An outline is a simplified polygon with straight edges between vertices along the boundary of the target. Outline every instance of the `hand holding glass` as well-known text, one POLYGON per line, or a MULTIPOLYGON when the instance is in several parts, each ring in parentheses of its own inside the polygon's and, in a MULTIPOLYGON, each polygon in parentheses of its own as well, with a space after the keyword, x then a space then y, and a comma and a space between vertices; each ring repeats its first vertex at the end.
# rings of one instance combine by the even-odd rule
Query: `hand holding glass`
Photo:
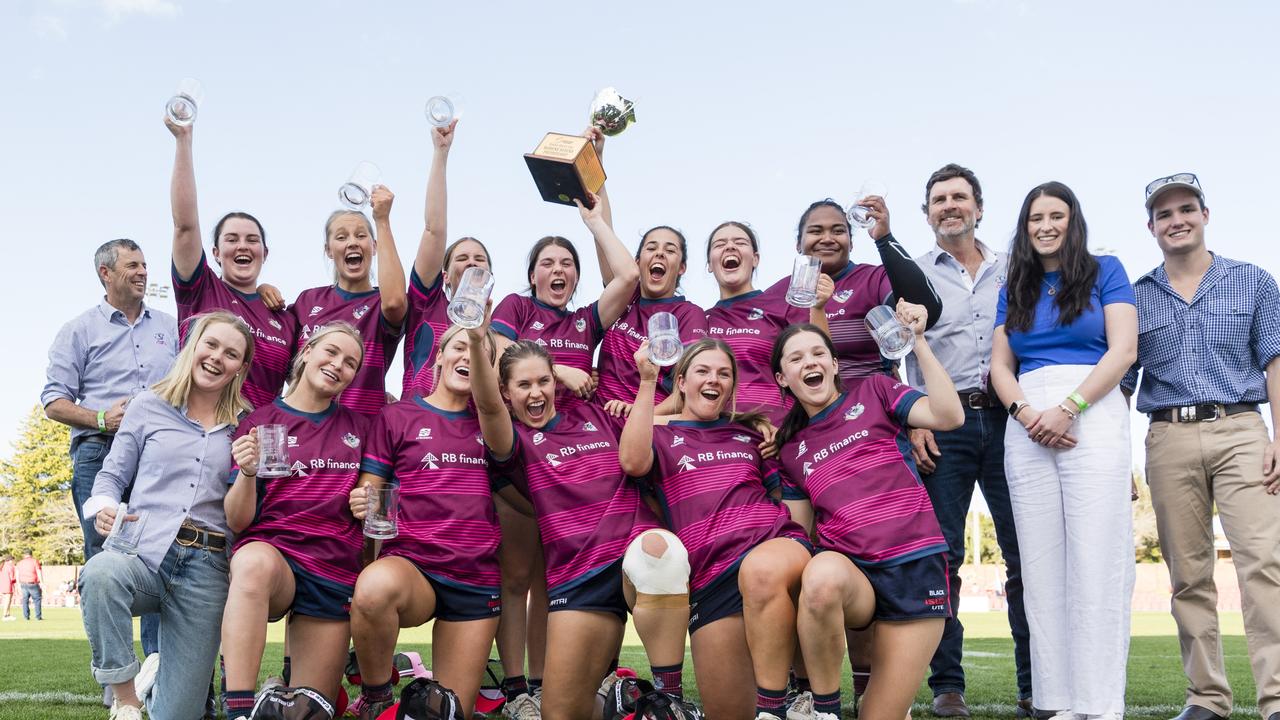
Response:
POLYGON ((259 456, 257 472, 257 476, 270 478, 287 476, 290 472, 287 427, 281 424, 264 424, 256 427, 259 444, 259 456))
POLYGON ((899 320, 893 308, 887 305, 880 305, 869 310, 865 317, 865 324, 871 336, 879 347, 882 356, 892 360, 902 359, 913 350, 915 337, 913 330, 899 320))
POLYGON ((103 544, 103 549, 128 554, 136 554, 142 535, 148 515, 148 511, 135 511, 131 520, 127 503, 121 502, 117 507, 115 518, 111 530, 103 544))
POLYGON ((869 208, 859 204, 869 197, 876 196, 883 198, 888 194, 882 182, 874 180, 868 180, 862 186, 848 208, 847 215, 850 224, 865 229, 872 227, 876 221, 869 215, 869 208))
POLYGON ((363 535, 369 538, 383 540, 394 538, 398 535, 397 517, 398 513, 398 486, 388 486, 380 488, 369 487, 367 498, 367 509, 363 524, 363 535))
POLYGON ((821 263, 817 257, 806 255, 798 255, 795 260, 790 283, 785 296, 786 302, 794 307, 805 308, 812 308, 817 302, 817 290, 818 280, 821 273, 821 263))
POLYGON ((468 329, 476 328, 483 324, 486 307, 494 286, 494 276, 487 270, 478 266, 473 266, 466 269, 458 282, 446 311, 449 318, 453 323, 468 329))
POLYGON ((199 106, 203 99, 203 89, 201 83, 193 78, 185 78, 180 83, 175 93, 166 104, 166 113, 170 120, 176 124, 182 126, 191 125, 195 120, 199 106))
POLYGON ((463 97, 458 93, 452 92, 446 95, 440 95, 429 98, 425 105, 425 114, 428 121, 432 126, 441 128, 448 127, 452 121, 460 117, 463 109, 463 97))
POLYGON ((347 182, 340 187, 339 194, 339 200, 347 208, 354 211, 361 211, 370 201, 373 189, 380 181, 380 169, 373 162, 363 161, 358 164, 347 182))
POLYGON ((649 347, 648 353, 650 361, 662 368, 676 364, 679 360, 683 351, 683 347, 679 335, 678 320, 673 314, 666 312, 659 312, 650 317, 647 324, 649 347))

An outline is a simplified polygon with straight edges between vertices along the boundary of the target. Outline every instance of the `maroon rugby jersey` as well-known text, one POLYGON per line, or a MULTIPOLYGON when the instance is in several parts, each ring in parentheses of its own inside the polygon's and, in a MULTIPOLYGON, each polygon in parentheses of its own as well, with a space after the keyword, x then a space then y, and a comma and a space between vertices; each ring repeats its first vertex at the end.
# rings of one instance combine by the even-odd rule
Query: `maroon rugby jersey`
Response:
POLYGON ((289 407, 281 397, 256 409, 240 422, 232 438, 239 438, 263 424, 281 424, 287 427, 290 474, 284 477, 257 479, 258 504, 253 523, 236 538, 235 549, 252 540, 270 544, 308 573, 347 587, 353 586, 360 571, 361 529, 349 510, 349 494, 357 481, 362 450, 367 438, 369 419, 335 403, 321 413, 308 413, 289 407))
MULTIPOLYGON (((531 340, 545 347, 555 363, 579 369, 588 373, 592 371, 594 353, 603 336, 597 303, 591 303, 572 312, 550 306, 534 298, 518 294, 510 294, 492 312, 492 329, 512 341, 531 340)), ((557 410, 567 410, 583 402, 562 383, 558 383, 555 401, 557 410)))
MULTIPOLYGON (((833 277, 834 291, 825 308, 831 338, 836 349, 840 376, 847 387, 859 378, 892 372, 893 362, 881 357, 878 347, 866 329, 864 320, 868 311, 877 305, 888 304, 893 293, 884 266, 850 263, 833 277)), ((788 306, 787 324, 808 322, 810 309, 788 306)), ((785 277, 765 291, 769 297, 784 300, 791 278, 785 277)))
POLYGON ((372 424, 360 469, 400 485, 399 536, 383 542, 381 554, 404 557, 429 574, 464 586, 495 590, 501 585, 496 553, 501 534, 491 494, 486 455, 478 420, 470 409, 456 412, 439 409, 418 395, 386 406, 372 424))
POLYGON ((402 330, 391 326, 382 315, 380 292, 376 289, 360 293, 350 293, 333 285, 304 290, 289 309, 299 327, 295 351, 300 351, 314 330, 330 322, 345 321, 359 329, 364 349, 363 364, 345 391, 338 397, 341 404, 365 415, 376 415, 386 403, 386 373, 395 355, 402 330))
POLYGON ((273 311, 267 308, 257 293, 247 294, 239 292, 213 273, 203 252, 200 262, 190 279, 180 279, 175 266, 171 268, 178 314, 180 340, 184 344, 194 316, 218 310, 228 311, 245 322, 254 338, 254 356, 242 389, 243 396, 255 408, 269 404, 282 390, 287 377, 297 331, 296 320, 286 311, 273 311))
MULTIPOLYGON (((601 405, 611 400, 620 400, 629 404, 635 400, 639 385, 639 373, 635 366, 634 355, 643 340, 647 339, 649 318, 660 311, 676 315, 681 342, 686 346, 707 336, 707 322, 703 309, 679 296, 657 299, 640 298, 638 290, 621 316, 604 334, 598 361, 599 386, 593 399, 601 405)), ((663 401, 669 394, 660 382, 655 394, 655 404, 663 401)), ((662 369, 662 376, 668 385, 672 367, 662 369)))
POLYGON ((775 425, 780 423, 791 403, 790 397, 783 398, 770 368, 772 348, 775 338, 788 323, 786 318, 790 307, 781 296, 769 296, 759 289, 717 302, 707 313, 708 333, 711 337, 725 341, 733 351, 738 371, 735 399, 737 412, 762 411, 775 425))
POLYGON ((408 309, 404 324, 405 328, 404 370, 401 399, 406 399, 416 396, 427 397, 434 389, 434 363, 437 353, 438 340, 451 324, 447 314, 448 299, 444 292, 443 274, 437 275, 429 286, 420 278, 415 268, 410 274, 408 293, 408 309))
POLYGON ((553 589, 621 559, 630 541, 644 531, 658 527, 657 519, 644 503, 635 484, 625 476, 619 464, 617 439, 621 426, 598 406, 582 403, 573 409, 559 410, 542 429, 534 429, 515 421, 512 456, 494 462, 495 483, 509 482, 532 501, 542 540, 548 587, 553 589))
POLYGON ((853 381, 848 391, 810 420, 810 424, 788 441, 780 450, 789 497, 798 491, 798 497, 809 497, 815 510, 819 546, 843 552, 862 565, 894 565, 948 549, 926 491, 920 480, 911 456, 906 423, 912 405, 925 395, 885 375, 874 375, 853 381))
POLYGON ((664 511, 667 527, 676 533, 688 551, 691 568, 690 591, 700 590, 740 561, 754 546, 778 536, 805 540, 805 530, 790 519, 787 508, 765 494, 781 482, 776 461, 762 461, 757 447, 763 438, 754 430, 724 418, 710 422, 676 421, 654 427, 653 443, 654 463, 648 479, 664 511))

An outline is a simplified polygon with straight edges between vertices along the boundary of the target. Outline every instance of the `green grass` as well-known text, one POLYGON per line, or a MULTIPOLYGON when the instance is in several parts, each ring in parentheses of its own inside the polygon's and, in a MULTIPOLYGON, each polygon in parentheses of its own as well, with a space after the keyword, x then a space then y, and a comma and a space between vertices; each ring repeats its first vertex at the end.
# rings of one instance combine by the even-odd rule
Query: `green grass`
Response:
MULTIPOLYGON (((90 653, 77 609, 50 608, 45 611, 45 622, 0 622, 0 720, 25 720, 51 718, 71 720, 104 720, 108 713, 95 702, 101 693, 89 674, 90 653), (48 693, 42 701, 32 701, 27 694, 48 693)), ((1139 613, 1133 617, 1133 636, 1128 666, 1128 716, 1147 718, 1170 718, 1181 708, 1185 686, 1172 619, 1163 613, 1139 613)), ((966 628, 967 697, 978 718, 1012 718, 1015 694, 1012 646, 1004 616, 998 612, 962 615, 966 628)), ((1228 674, 1237 698, 1235 718, 1258 718, 1239 612, 1222 617, 1223 643, 1228 665, 1228 674)), ((263 666, 263 676, 280 668, 282 624, 271 625, 263 666)), ((400 648, 416 650, 428 659, 430 631, 428 626, 402 632, 400 648)), ((646 672, 646 663, 637 639, 629 627, 621 662, 646 672)), ((913 714, 920 720, 930 717, 928 688, 921 688, 913 714)), ((686 661, 686 688, 694 688, 690 661, 686 661)))

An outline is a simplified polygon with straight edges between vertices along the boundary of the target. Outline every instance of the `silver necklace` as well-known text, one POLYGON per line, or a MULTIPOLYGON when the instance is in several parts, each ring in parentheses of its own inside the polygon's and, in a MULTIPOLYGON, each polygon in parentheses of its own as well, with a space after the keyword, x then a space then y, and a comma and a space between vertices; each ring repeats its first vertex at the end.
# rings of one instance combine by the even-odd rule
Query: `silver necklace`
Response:
POLYGON ((1049 286, 1048 293, 1049 296, 1055 296, 1057 293, 1057 285, 1049 281, 1047 277, 1044 280, 1045 284, 1049 286))

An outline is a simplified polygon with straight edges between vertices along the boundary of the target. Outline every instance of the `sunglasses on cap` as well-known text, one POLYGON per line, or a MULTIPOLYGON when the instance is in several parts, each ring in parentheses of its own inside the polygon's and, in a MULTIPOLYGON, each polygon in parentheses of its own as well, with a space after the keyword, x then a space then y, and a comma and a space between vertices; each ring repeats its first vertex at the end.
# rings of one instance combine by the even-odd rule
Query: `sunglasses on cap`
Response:
POLYGON ((1198 194, 1204 194, 1197 177, 1194 173, 1179 173, 1168 176, 1159 178, 1151 182, 1146 186, 1145 193, 1146 198, 1150 198, 1154 193, 1163 187, 1173 184, 1184 185, 1188 185, 1194 188, 1198 194))

